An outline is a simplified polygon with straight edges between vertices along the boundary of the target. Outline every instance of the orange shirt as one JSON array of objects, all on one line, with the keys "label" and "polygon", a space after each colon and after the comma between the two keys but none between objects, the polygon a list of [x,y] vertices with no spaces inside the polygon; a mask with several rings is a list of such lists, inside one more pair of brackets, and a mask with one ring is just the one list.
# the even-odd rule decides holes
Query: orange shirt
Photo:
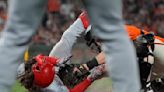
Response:
[{"label": "orange shirt", "polygon": [[[135,40],[137,37],[138,36],[141,34],[141,29],[138,28],[134,26],[130,25],[125,25],[125,28],[131,40]],[[155,39],[157,39],[163,42],[164,42],[164,38],[158,37],[160,36],[155,36]],[[146,31],[142,31],[146,34],[149,32]]]}]

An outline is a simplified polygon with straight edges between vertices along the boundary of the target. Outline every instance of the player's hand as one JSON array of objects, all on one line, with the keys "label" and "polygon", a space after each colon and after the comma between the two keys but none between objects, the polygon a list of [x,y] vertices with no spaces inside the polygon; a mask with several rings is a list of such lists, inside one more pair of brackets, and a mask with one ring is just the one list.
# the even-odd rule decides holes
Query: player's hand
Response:
[{"label": "player's hand", "polygon": [[76,67],[74,67],[73,73],[75,73],[80,76],[81,75],[82,75],[87,72],[89,72],[89,69],[86,64],[77,64]]}]

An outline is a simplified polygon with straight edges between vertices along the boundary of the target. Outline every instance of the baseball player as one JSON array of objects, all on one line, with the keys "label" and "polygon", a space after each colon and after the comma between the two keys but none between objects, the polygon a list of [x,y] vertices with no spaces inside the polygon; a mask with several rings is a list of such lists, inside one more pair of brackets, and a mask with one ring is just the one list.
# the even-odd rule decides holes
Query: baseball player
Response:
[{"label": "baseball player", "polygon": [[[63,72],[65,71],[57,68],[59,67],[55,67],[55,70],[53,69],[55,65],[58,66],[62,65],[63,62],[71,56],[72,54],[71,55],[72,48],[78,37],[80,37],[83,32],[88,28],[88,22],[85,13],[83,12],[79,17],[64,33],[60,41],[54,46],[49,55],[50,56],[38,55],[33,59],[30,61],[24,64],[21,64],[19,68],[18,69],[18,76],[21,83],[31,92],[84,92],[85,89],[95,80],[104,72],[104,65],[103,65],[98,66],[99,63],[94,63],[102,60],[103,59],[99,58],[102,54],[103,53],[98,54],[96,57],[89,61],[85,64],[83,64],[78,67],[73,68],[73,70],[79,68],[79,73],[80,71],[81,73],[80,69],[87,70],[87,71],[93,69],[91,73],[91,74],[86,77],[80,82],[72,87],[67,87],[69,86],[65,84],[64,85],[62,81],[70,77],[65,74],[60,76],[60,72],[58,76],[57,74],[59,71]],[[71,82],[70,85],[74,82],[69,81]],[[95,68],[94,68],[97,65],[98,67]],[[69,72],[67,71],[67,73],[71,73]],[[71,81],[75,81],[77,80],[73,80]],[[70,61],[66,62],[69,63]],[[63,77],[62,79],[60,78]]]},{"label": "baseball player", "polygon": [[[161,61],[163,62],[164,60],[163,54],[164,52],[163,53],[164,48],[163,43],[164,45],[164,38],[158,36],[154,36],[154,42],[155,46],[153,54],[156,56],[154,57],[156,57]],[[134,26],[130,25],[125,25],[125,27],[127,30],[127,32],[131,40],[135,40],[141,33],[142,32],[141,29],[138,28]],[[145,30],[143,30],[144,35],[145,34],[150,33]]]},{"label": "baseball player", "polygon": [[[158,36],[153,36],[155,35],[151,33],[144,30],[143,30],[131,25],[125,25],[126,30],[127,28],[127,32],[129,36],[129,37],[133,42],[136,49],[137,55],[137,60],[139,64],[140,70],[140,75],[142,87],[143,90],[145,90],[145,92],[147,92],[151,90],[150,81],[152,67],[154,63],[154,56],[158,58],[160,59],[158,60],[163,60],[162,54],[163,55],[164,43],[164,38],[162,38]],[[101,51],[100,46],[96,40],[95,38],[91,37],[90,32],[88,32],[86,36],[87,44],[88,45],[92,48],[94,48],[93,45],[95,45],[97,52],[99,52]],[[153,89],[153,90],[158,88],[157,87],[155,84],[155,87]],[[152,85],[154,86],[154,85],[154,81]],[[100,62],[103,63],[103,61]],[[160,83],[159,81],[158,83]],[[160,90],[159,92],[161,92]]]}]

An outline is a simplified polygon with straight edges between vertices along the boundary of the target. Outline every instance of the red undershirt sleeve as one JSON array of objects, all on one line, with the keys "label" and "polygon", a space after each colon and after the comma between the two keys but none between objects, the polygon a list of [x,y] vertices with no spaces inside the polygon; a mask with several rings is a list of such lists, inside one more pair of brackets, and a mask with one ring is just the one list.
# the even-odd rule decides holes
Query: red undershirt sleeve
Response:
[{"label": "red undershirt sleeve", "polygon": [[85,79],[85,80],[75,86],[74,88],[70,89],[69,88],[69,92],[83,92],[91,85],[91,81],[87,79]]}]

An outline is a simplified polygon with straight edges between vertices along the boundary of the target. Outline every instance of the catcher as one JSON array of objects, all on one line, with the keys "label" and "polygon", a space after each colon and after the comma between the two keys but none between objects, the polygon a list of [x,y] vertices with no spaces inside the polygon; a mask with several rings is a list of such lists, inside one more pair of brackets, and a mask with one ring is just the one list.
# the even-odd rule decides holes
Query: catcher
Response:
[{"label": "catcher", "polygon": [[[87,29],[89,22],[88,24],[87,18],[84,12],[79,16],[79,17],[64,33],[61,39],[53,48],[48,57],[41,54],[36,56],[31,60],[25,63],[21,64],[19,68],[18,69],[18,78],[23,86],[30,92],[84,92],[85,89],[95,80],[101,75],[103,74],[104,70],[104,65],[103,65],[98,66],[99,65],[98,60],[99,62],[103,61],[103,53],[98,54],[96,57],[89,61],[85,64],[70,64],[71,51],[73,46],[77,39],[77,37],[80,37],[83,32]],[[90,72],[88,71],[92,69],[93,67],[94,69]],[[94,68],[96,66],[97,66],[99,67]]]},{"label": "catcher", "polygon": [[[161,61],[163,62],[164,60],[163,56],[164,44],[164,39],[151,33],[144,30],[138,28],[134,26],[128,25],[126,25],[126,26],[129,36],[133,42],[136,49],[139,64],[140,72],[141,83],[142,85],[142,90],[145,92],[153,91],[154,92],[164,92],[159,90],[164,90],[163,86],[164,81],[162,81],[158,82],[154,80],[152,81],[150,80],[152,71],[152,68],[155,62],[155,57]],[[163,79],[162,77],[161,79]]]},{"label": "catcher", "polygon": [[[156,57],[162,61],[164,61],[163,54],[164,46],[164,39],[151,33],[140,29],[134,26],[130,25],[125,25],[126,30],[127,28],[127,32],[129,36],[129,37],[133,42],[135,47],[138,61],[140,70],[140,76],[141,80],[142,88],[144,91],[145,92],[147,92],[151,90],[164,90],[162,87],[164,86],[164,85],[162,85],[164,82],[163,78],[160,78],[161,81],[152,80],[154,81],[152,82],[150,81],[151,73],[153,65],[155,60],[154,57]],[[87,45],[93,50],[99,53],[100,51],[101,53],[101,46],[97,39],[91,36],[91,31],[88,31],[85,38],[87,41]],[[162,91],[153,91],[156,92],[164,92]],[[100,62],[103,63],[103,62],[104,61]],[[155,83],[156,81],[156,85]]]}]

